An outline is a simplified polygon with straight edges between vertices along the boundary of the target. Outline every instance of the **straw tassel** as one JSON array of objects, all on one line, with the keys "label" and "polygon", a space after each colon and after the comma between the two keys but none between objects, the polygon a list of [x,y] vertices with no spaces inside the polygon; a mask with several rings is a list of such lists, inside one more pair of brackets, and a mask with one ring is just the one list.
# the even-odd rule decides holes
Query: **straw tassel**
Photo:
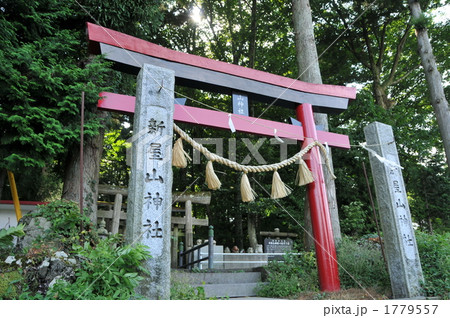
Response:
[{"label": "straw tassel", "polygon": [[192,160],[188,154],[184,151],[183,147],[182,138],[178,138],[174,145],[173,149],[172,158],[172,165],[179,168],[186,168],[187,164],[187,160]]},{"label": "straw tassel", "polygon": [[251,188],[247,174],[248,173],[243,173],[241,180],[240,190],[241,192],[242,201],[245,202],[249,202],[254,201],[256,196],[256,192]]},{"label": "straw tassel", "polygon": [[206,185],[207,183],[209,189],[214,190],[220,189],[221,185],[221,183],[214,171],[213,165],[211,160],[207,162],[206,169],[206,174],[205,172],[206,178]]},{"label": "straw tassel", "polygon": [[300,159],[299,169],[298,170],[296,178],[295,184],[301,186],[314,182],[314,179],[311,172],[303,159]]},{"label": "straw tassel", "polygon": [[284,184],[280,177],[278,172],[275,170],[273,175],[272,186],[271,197],[272,199],[276,199],[283,198],[289,195],[292,191],[291,189]]}]

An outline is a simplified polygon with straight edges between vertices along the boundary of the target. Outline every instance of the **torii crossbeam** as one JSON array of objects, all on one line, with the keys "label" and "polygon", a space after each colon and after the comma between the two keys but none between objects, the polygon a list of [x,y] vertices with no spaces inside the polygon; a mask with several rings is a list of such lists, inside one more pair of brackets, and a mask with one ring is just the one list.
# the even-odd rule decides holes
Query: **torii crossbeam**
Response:
[{"label": "torii crossbeam", "polygon": [[[350,148],[348,136],[316,130],[312,111],[331,113],[343,112],[347,107],[349,100],[356,98],[356,88],[308,83],[252,69],[180,52],[174,51],[128,35],[96,25],[88,23],[87,26],[90,49],[92,53],[105,55],[106,59],[113,61],[116,69],[133,74],[137,74],[142,65],[146,63],[174,70],[177,85],[199,88],[208,91],[230,94],[234,91],[243,92],[253,99],[295,109],[297,114],[297,119],[302,122],[302,127],[272,121],[233,114],[233,120],[236,130],[259,135],[274,136],[274,129],[278,130],[279,137],[297,140],[317,140],[335,147]],[[320,285],[322,291],[334,291],[340,289],[337,262],[325,186],[318,148],[311,149],[310,158],[307,162],[315,181],[308,185],[308,194],[311,205],[311,216],[314,234]],[[184,122],[229,130],[227,113],[179,105],[175,105],[174,120]],[[134,97],[110,93],[102,93],[103,98],[99,102],[99,109],[129,113],[134,113]]]}]

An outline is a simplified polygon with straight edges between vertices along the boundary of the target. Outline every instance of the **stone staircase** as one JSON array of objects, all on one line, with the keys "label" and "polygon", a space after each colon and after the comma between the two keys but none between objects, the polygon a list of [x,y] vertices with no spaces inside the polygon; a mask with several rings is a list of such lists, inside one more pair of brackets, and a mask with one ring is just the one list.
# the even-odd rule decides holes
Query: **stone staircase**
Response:
[{"label": "stone staircase", "polygon": [[241,297],[256,296],[256,288],[261,282],[261,272],[257,271],[211,272],[194,272],[174,270],[172,272],[172,279],[181,282],[186,283],[194,287],[203,287],[207,298],[215,297],[219,298],[230,297]]}]

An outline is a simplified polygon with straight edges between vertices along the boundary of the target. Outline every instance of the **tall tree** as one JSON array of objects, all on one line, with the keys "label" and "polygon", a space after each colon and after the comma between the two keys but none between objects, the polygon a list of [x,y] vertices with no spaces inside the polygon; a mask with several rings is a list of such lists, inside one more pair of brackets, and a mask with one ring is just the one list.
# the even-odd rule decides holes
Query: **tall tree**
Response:
[{"label": "tall tree", "polygon": [[433,49],[428,36],[427,25],[427,19],[422,12],[419,1],[415,0],[409,0],[408,2],[416,31],[416,35],[418,43],[418,49],[429,90],[431,103],[433,106],[440,132],[443,142],[447,160],[448,167],[450,167],[450,111],[447,99],[446,99],[442,82],[442,78],[437,67],[435,57],[433,53]]},{"label": "tall tree", "polygon": [[[110,27],[145,38],[150,38],[161,22],[160,1],[147,2],[142,0],[124,3],[116,0],[103,1],[95,0],[70,1],[61,3],[55,0],[24,1],[1,0],[0,5],[0,25],[1,31],[0,56],[1,63],[0,82],[0,130],[1,134],[0,168],[6,168],[21,175],[18,186],[22,186],[31,179],[37,185],[42,184],[42,176],[56,166],[63,177],[64,183],[64,193],[62,197],[78,201],[79,193],[78,153],[79,145],[81,91],[86,91],[85,150],[85,169],[89,177],[85,179],[88,184],[85,188],[88,199],[95,207],[99,157],[102,147],[101,132],[105,125],[96,109],[99,92],[106,89],[107,85],[119,89],[123,76],[112,72],[100,59],[89,56],[85,34],[85,23],[89,21]],[[33,186],[37,191],[25,191],[33,200],[40,186]]]},{"label": "tall tree", "polygon": [[[442,140],[429,98],[424,74],[420,69],[420,58],[417,52],[417,46],[406,2],[376,2],[371,4],[358,1],[326,1],[316,0],[311,3],[315,12],[316,38],[321,52],[327,49],[320,61],[322,74],[334,84],[359,83],[364,87],[358,94],[356,102],[350,104],[347,111],[330,119],[335,129],[350,136],[351,144],[357,144],[364,141],[361,131],[364,126],[373,121],[381,121],[393,126],[404,170],[405,182],[411,198],[410,202],[415,223],[425,224],[424,218],[428,214],[434,225],[441,228],[448,224],[448,218],[443,218],[442,209],[448,201],[446,190],[449,182],[442,179],[442,175],[449,172],[446,168]],[[358,213],[369,215],[370,205],[365,194],[366,186],[362,177],[361,163],[368,154],[353,147],[349,152],[335,151],[334,159],[343,163],[336,168],[337,184],[340,190],[338,196],[339,207],[347,207],[340,210],[341,222],[348,222],[349,211],[355,211],[356,206],[351,203],[357,201],[365,203]],[[448,69],[447,49],[449,38],[449,22],[429,24],[429,30],[433,35],[431,40],[438,64],[438,68],[442,70]],[[377,76],[372,70],[379,71],[381,83],[389,83],[389,78],[394,78],[390,85],[384,87],[390,106],[384,108],[374,89]],[[433,187],[433,191],[428,191],[425,199],[423,181],[430,182],[433,176],[439,187]],[[443,5],[441,1],[420,1],[428,8],[438,8]],[[375,67],[370,67],[369,45],[375,58]],[[409,32],[402,45],[401,40],[407,28]],[[374,108],[373,99],[378,106]],[[353,234],[346,229],[346,234]],[[373,98],[368,95],[371,91]]]},{"label": "tall tree", "polygon": [[[43,0],[30,3],[26,1],[1,1],[0,23],[2,31],[0,45],[0,129],[1,133],[0,166],[23,176],[18,181],[19,187],[31,179],[38,185],[33,192],[30,187],[26,193],[19,193],[23,196],[35,195],[39,188],[47,186],[38,177],[50,170],[71,144],[77,142],[79,134],[79,110],[81,91],[86,91],[87,103],[89,107],[95,104],[100,89],[105,83],[106,66],[98,59],[88,59],[86,52],[87,46],[84,40],[84,31],[76,19],[79,9],[73,2],[63,5],[55,0]],[[86,135],[95,135],[99,127],[99,123],[95,118],[88,116],[86,120]],[[27,197],[36,201],[36,197]]]},{"label": "tall tree", "polygon": [[[313,83],[322,84],[322,79],[320,71],[317,50],[315,41],[311,10],[309,0],[293,0],[292,4],[294,28],[297,53],[297,57],[300,80]],[[331,219],[333,230],[333,234],[335,241],[339,241],[341,238],[335,183],[329,171],[324,168],[324,177],[327,190],[327,194]],[[328,118],[326,114],[315,113],[314,118],[317,125],[323,126],[325,130],[329,131],[328,124]],[[312,233],[309,202],[307,197],[305,209],[305,223],[306,231]],[[306,235],[305,238],[307,246],[311,248],[314,245],[310,235]],[[331,164],[332,162],[331,151],[328,155]]]},{"label": "tall tree", "polygon": [[[356,60],[359,67],[353,65],[352,72],[354,76],[358,76],[358,82],[370,81],[374,97],[379,105],[385,109],[389,109],[395,106],[396,100],[392,95],[392,89],[406,78],[417,72],[419,64],[409,61],[404,52],[411,43],[409,35],[412,26],[408,21],[402,1],[375,1],[371,3],[364,0],[336,1],[338,0],[324,1],[314,1],[315,11],[318,15],[316,19],[321,32],[321,42],[326,41],[328,46],[339,37],[341,45],[334,45],[326,58],[333,54],[339,54],[342,60],[342,65],[336,65],[333,73],[345,77],[349,72],[340,72],[345,64],[351,64]],[[352,54],[353,58],[349,58],[348,54]]]}]

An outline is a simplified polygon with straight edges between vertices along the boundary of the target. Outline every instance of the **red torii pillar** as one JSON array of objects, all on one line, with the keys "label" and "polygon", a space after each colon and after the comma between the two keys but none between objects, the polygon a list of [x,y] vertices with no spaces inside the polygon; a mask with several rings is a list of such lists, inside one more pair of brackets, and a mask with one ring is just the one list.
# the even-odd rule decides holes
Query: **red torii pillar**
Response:
[{"label": "red torii pillar", "polygon": [[[335,291],[340,290],[340,284],[337,260],[329,209],[326,188],[322,170],[320,153],[318,147],[314,147],[310,150],[309,159],[305,160],[308,166],[311,171],[315,181],[307,185],[307,194],[309,199],[310,205],[311,220],[313,229],[317,263],[319,275],[320,290],[325,291]],[[296,109],[297,119],[301,120],[305,139],[305,146],[314,140],[318,140],[316,128],[311,104],[301,104]]]}]

